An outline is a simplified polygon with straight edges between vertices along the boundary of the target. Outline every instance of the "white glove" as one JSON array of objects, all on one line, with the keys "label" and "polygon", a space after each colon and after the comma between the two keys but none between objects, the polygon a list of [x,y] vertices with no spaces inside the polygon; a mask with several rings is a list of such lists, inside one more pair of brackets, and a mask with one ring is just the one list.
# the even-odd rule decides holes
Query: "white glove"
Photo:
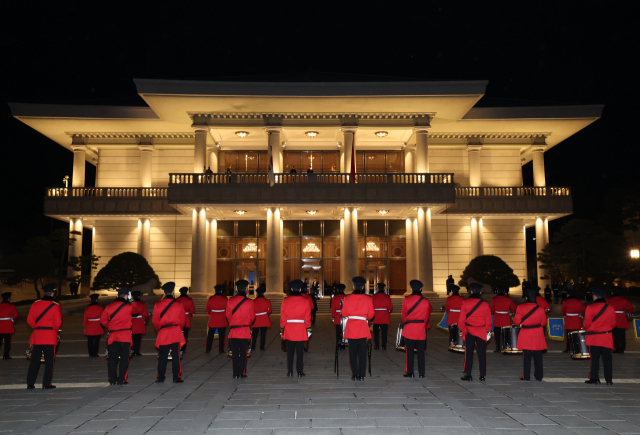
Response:
[{"label": "white glove", "polygon": [[487,335],[487,343],[491,338],[491,332],[488,332]]}]

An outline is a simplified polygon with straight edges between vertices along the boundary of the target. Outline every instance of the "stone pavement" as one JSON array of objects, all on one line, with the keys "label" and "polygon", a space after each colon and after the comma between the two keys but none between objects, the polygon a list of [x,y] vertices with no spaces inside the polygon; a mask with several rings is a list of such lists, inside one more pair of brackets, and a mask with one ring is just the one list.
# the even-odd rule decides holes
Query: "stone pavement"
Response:
[{"label": "stone pavement", "polygon": [[[0,433],[58,435],[70,433],[120,435],[185,433],[190,434],[332,434],[414,434],[519,434],[535,433],[542,435],[640,433],[640,345],[628,334],[628,354],[614,356],[614,385],[584,385],[590,362],[572,360],[560,352],[564,343],[549,342],[550,350],[544,357],[545,381],[520,382],[521,357],[489,353],[486,383],[460,381],[463,355],[447,352],[447,334],[437,330],[429,331],[426,379],[403,379],[404,354],[393,350],[399,316],[394,314],[389,334],[392,339],[387,351],[373,351],[372,376],[359,383],[350,381],[347,351],[340,352],[341,377],[337,379],[333,372],[334,350],[334,331],[328,315],[319,315],[305,363],[306,378],[286,378],[286,354],[280,350],[278,316],[271,316],[274,323],[267,336],[267,351],[255,353],[248,363],[248,379],[232,380],[230,361],[225,355],[204,354],[205,316],[196,316],[187,354],[182,361],[184,384],[155,385],[156,359],[153,344],[155,333],[149,333],[143,342],[143,357],[131,359],[129,384],[122,387],[106,386],[106,360],[86,358],[86,342],[81,334],[81,316],[66,317],[54,378],[59,389],[26,391],[27,362],[23,357],[30,330],[22,318],[13,345],[13,360],[0,362]],[[433,314],[432,325],[440,319],[441,314]]]}]

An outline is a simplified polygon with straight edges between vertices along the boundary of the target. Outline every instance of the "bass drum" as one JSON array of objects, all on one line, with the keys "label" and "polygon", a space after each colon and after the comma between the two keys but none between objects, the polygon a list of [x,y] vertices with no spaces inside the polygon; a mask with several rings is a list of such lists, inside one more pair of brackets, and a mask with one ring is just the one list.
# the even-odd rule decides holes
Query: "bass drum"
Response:
[{"label": "bass drum", "polygon": [[462,332],[458,328],[458,324],[453,324],[449,326],[449,350],[453,352],[458,352],[465,353],[465,343],[462,336]]},{"label": "bass drum", "polygon": [[[397,335],[396,340],[396,350],[404,352],[405,350],[405,338],[402,336],[403,326],[401,323],[398,327]],[[414,352],[417,352],[417,349],[414,348]],[[425,348],[426,350],[426,345]]]},{"label": "bass drum", "polygon": [[347,346],[348,344],[348,340],[344,338],[345,332],[346,330],[347,318],[343,317],[341,317],[341,324],[339,330],[338,345],[343,346]]},{"label": "bass drum", "polygon": [[589,348],[586,344],[585,339],[585,330],[572,331],[574,332],[569,333],[569,344],[570,354],[572,359],[590,359],[590,352]]},{"label": "bass drum", "polygon": [[509,326],[505,327],[502,327],[501,341],[501,350],[503,354],[521,354],[524,352],[517,348],[517,342],[519,333],[521,328],[517,326]]}]

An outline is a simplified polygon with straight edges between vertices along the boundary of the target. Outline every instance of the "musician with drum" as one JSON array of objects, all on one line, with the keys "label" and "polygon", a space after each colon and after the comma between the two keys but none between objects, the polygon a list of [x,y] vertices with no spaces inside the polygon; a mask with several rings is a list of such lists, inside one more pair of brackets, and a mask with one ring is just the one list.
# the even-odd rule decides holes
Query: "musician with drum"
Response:
[{"label": "musician with drum", "polygon": [[283,328],[282,335],[282,340],[285,340],[287,352],[287,377],[293,377],[293,364],[294,354],[297,354],[296,371],[298,377],[305,377],[303,353],[304,342],[308,340],[308,334],[307,330],[311,325],[311,310],[307,301],[300,292],[305,282],[297,279],[290,282],[291,294],[283,300],[281,308],[280,326]]},{"label": "musician with drum", "polygon": [[473,351],[477,348],[478,357],[480,369],[479,381],[485,381],[486,371],[486,345],[489,338],[492,327],[492,320],[490,307],[488,303],[482,300],[481,294],[484,286],[480,283],[475,282],[470,284],[470,289],[472,293],[462,304],[459,322],[465,342],[465,348],[464,375],[460,380],[471,381],[472,379]]},{"label": "musician with drum", "polygon": [[340,344],[342,337],[341,312],[342,301],[345,297],[344,289],[347,287],[343,284],[338,284],[336,287],[336,292],[333,296],[331,302],[331,313],[334,326],[335,324],[336,336],[336,344],[342,351],[347,347],[341,344]]},{"label": "musician with drum", "polygon": [[414,348],[417,354],[419,378],[425,378],[425,372],[426,330],[430,315],[432,311],[432,307],[428,299],[422,297],[423,282],[417,280],[410,280],[410,286],[412,290],[412,294],[404,298],[402,309],[402,331],[401,335],[405,340],[405,372],[402,376],[414,378]]},{"label": "musician with drum", "polygon": [[226,310],[226,317],[229,323],[229,339],[232,351],[233,367],[233,378],[236,379],[246,378],[247,348],[251,339],[251,326],[255,320],[255,314],[254,301],[246,297],[246,291],[249,284],[248,280],[240,280],[236,282],[237,295],[229,299]]},{"label": "musician with drum", "polygon": [[[533,285],[529,288],[532,288],[536,293],[536,304],[543,308],[545,313],[548,313],[552,310],[547,302],[539,293],[541,289],[538,285]],[[525,292],[525,299],[526,297],[526,290]]]},{"label": "musician with drum", "polygon": [[543,380],[543,366],[542,355],[547,346],[544,335],[543,326],[546,322],[546,315],[541,307],[536,302],[537,293],[535,289],[530,288],[524,291],[528,302],[518,305],[514,318],[514,325],[520,327],[520,332],[517,341],[517,348],[523,350],[523,374],[520,379],[526,381],[530,381],[531,361],[532,356],[534,361],[534,378],[538,381]]},{"label": "musician with drum", "polygon": [[222,294],[226,289],[226,285],[222,284],[219,284],[214,287],[215,294],[213,296],[209,297],[206,306],[206,312],[209,316],[207,336],[205,349],[207,354],[210,354],[214,338],[215,338],[215,330],[218,329],[219,341],[219,354],[225,353],[225,344],[226,328],[228,324],[226,317],[226,310],[228,298]]},{"label": "musician with drum", "polygon": [[173,383],[179,383],[183,382],[181,375],[181,362],[180,347],[186,343],[184,336],[182,332],[186,324],[186,317],[183,305],[174,298],[175,282],[167,282],[162,287],[165,296],[161,301],[157,302],[154,306],[152,319],[154,326],[158,333],[155,345],[159,349],[158,364],[156,383],[164,383],[169,352],[171,352],[172,361]]},{"label": "musician with drum", "polygon": [[7,360],[11,359],[10,353],[12,336],[15,332],[14,322],[18,319],[19,315],[15,307],[10,301],[12,294],[11,292],[6,292],[1,295],[2,300],[0,303],[0,346],[4,343],[3,359]]},{"label": "musician with drum", "polygon": [[496,350],[492,351],[495,353],[501,352],[502,332],[502,328],[511,326],[511,322],[510,313],[516,313],[516,305],[510,297],[506,296],[508,289],[505,285],[497,285],[497,291],[498,295],[493,298],[490,305],[492,314],[494,317],[493,321],[494,329],[494,338],[496,342]]},{"label": "musician with drum", "polygon": [[452,293],[447,299],[445,307],[445,310],[447,314],[447,324],[449,328],[450,345],[455,345],[457,336],[459,335],[458,324],[461,309],[464,298],[459,295],[460,287],[454,284],[449,284],[448,290]]},{"label": "musician with drum", "polygon": [[132,306],[138,311],[138,314],[133,316],[132,321],[132,338],[133,342],[131,354],[137,356],[142,356],[141,352],[142,336],[146,334],[146,324],[149,320],[149,313],[147,312],[146,303],[141,301],[142,293],[141,291],[132,291],[131,294],[133,298]]},{"label": "musician with drum", "polygon": [[605,301],[615,309],[617,325],[613,332],[614,344],[614,353],[623,354],[626,348],[626,330],[629,329],[629,323],[626,317],[633,314],[634,308],[632,304],[625,298],[619,295],[619,288],[614,286],[611,290],[612,296]]},{"label": "musician with drum", "polygon": [[566,345],[564,353],[569,353],[569,338],[571,333],[582,329],[582,322],[581,317],[583,317],[585,313],[585,306],[580,300],[576,298],[576,294],[574,289],[567,289],[567,298],[562,303],[562,308],[561,313],[565,318],[565,331]]},{"label": "musician with drum", "polygon": [[614,349],[613,336],[613,331],[617,325],[615,309],[605,301],[606,291],[597,287],[592,288],[594,302],[586,308],[584,323],[586,344],[590,346],[591,362],[591,369],[588,380],[584,383],[591,384],[600,384],[599,373],[599,361],[601,356],[604,368],[604,374],[607,385],[612,385],[612,350]]},{"label": "musician with drum", "polygon": [[260,344],[259,349],[263,351],[265,350],[266,335],[267,330],[271,325],[269,316],[272,312],[272,308],[270,300],[265,297],[266,287],[264,283],[256,290],[257,296],[254,300],[254,306],[256,319],[253,325],[252,336],[252,343],[251,348],[255,351],[259,334],[260,337]]},{"label": "musician with drum", "polygon": [[375,315],[373,322],[374,349],[377,350],[380,348],[380,331],[382,335],[382,349],[386,350],[388,330],[388,326],[390,325],[390,313],[394,310],[390,296],[385,293],[385,283],[378,283],[378,290],[372,297],[374,307]]},{"label": "musician with drum", "polygon": [[365,293],[365,288],[366,280],[361,277],[354,277],[352,280],[354,289],[353,293],[345,297],[341,311],[342,317],[347,319],[343,338],[348,340],[350,366],[352,370],[351,380],[363,381],[366,373],[367,361],[367,340],[371,338],[368,322],[376,315],[371,297]]}]

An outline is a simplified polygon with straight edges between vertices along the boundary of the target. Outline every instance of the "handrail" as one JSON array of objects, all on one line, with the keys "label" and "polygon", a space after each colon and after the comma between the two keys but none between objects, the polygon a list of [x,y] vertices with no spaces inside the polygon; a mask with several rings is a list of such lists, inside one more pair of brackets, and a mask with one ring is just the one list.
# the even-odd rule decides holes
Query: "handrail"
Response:
[{"label": "handrail", "polygon": [[[453,184],[453,173],[357,173],[354,179],[355,184]],[[188,184],[269,184],[270,180],[267,174],[212,174],[170,173],[169,185]],[[347,173],[274,173],[274,184],[305,184],[309,183],[320,184],[350,184],[352,176]]]},{"label": "handrail", "polygon": [[569,187],[551,187],[547,186],[537,187],[525,187],[521,186],[519,187],[456,187],[455,192],[457,198],[470,197],[525,197],[533,196],[535,197],[544,196],[552,196],[556,197],[563,196],[571,196],[571,191]]},{"label": "handrail", "polygon": [[47,188],[46,193],[46,197],[81,197],[120,198],[167,198],[167,188],[153,188],[131,187],[73,187],[69,188]]}]

